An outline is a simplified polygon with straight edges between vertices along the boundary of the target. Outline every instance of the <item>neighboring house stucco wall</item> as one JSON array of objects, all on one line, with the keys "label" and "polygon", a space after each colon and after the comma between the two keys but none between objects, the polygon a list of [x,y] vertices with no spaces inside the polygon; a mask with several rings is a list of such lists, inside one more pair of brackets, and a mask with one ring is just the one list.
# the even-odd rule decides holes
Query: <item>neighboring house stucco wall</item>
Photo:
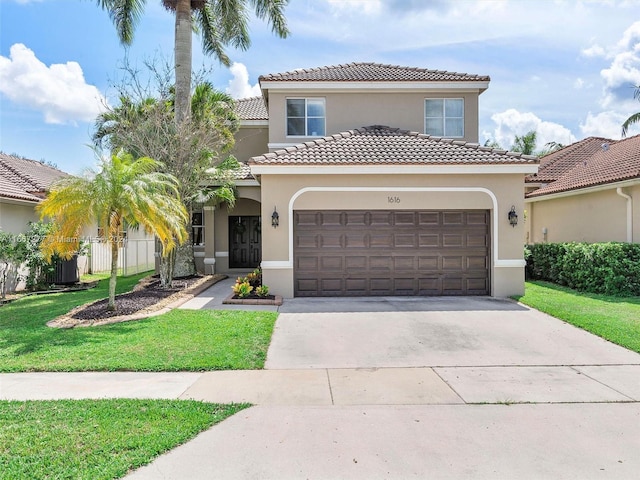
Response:
[{"label": "neighboring house stucco wall", "polygon": [[27,232],[29,222],[37,222],[39,218],[34,209],[36,204],[31,202],[21,202],[4,199],[0,202],[0,230],[10,233],[17,234]]},{"label": "neighboring house stucco wall", "polygon": [[[543,197],[529,199],[526,204],[527,216],[525,239],[528,243],[583,242],[591,243],[602,242],[627,242],[627,200],[617,194],[615,187],[607,189],[588,193],[574,192],[570,195],[547,199]],[[640,243],[640,184],[632,187],[623,188],[623,192],[632,197],[633,210],[633,243]],[[546,235],[542,230],[546,228]]]},{"label": "neighboring house stucco wall", "polygon": [[[391,174],[331,175],[299,175],[263,174],[261,178],[262,192],[262,218],[270,218],[275,205],[280,215],[280,224],[277,229],[264,227],[263,232],[263,279],[270,288],[288,298],[293,297],[293,272],[291,242],[293,228],[291,224],[292,212],[299,209],[404,210],[430,210],[483,209],[491,211],[491,243],[490,254],[492,295],[498,297],[522,294],[524,288],[523,243],[523,192],[524,174],[421,174],[411,175]],[[507,214],[513,204],[521,220],[515,228],[509,225]],[[399,197],[400,203],[389,203],[388,196]],[[308,191],[315,187],[321,187],[324,191]]]},{"label": "neighboring house stucco wall", "polygon": [[326,135],[366,126],[383,125],[424,133],[425,129],[425,98],[464,98],[464,137],[459,140],[478,143],[478,92],[457,91],[453,92],[428,92],[396,93],[385,91],[375,93],[341,92],[315,90],[269,91],[269,144],[286,144],[301,143],[314,137],[290,137],[286,135],[286,98],[325,97],[326,115]]}]

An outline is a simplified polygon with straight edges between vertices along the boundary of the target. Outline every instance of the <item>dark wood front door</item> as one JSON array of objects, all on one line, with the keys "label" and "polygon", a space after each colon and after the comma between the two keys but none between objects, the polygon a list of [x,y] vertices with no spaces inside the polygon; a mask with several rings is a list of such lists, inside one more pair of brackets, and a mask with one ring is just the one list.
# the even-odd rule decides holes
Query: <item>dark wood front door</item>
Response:
[{"label": "dark wood front door", "polygon": [[261,260],[261,222],[259,216],[229,216],[229,268],[246,268],[251,269],[259,267]]}]

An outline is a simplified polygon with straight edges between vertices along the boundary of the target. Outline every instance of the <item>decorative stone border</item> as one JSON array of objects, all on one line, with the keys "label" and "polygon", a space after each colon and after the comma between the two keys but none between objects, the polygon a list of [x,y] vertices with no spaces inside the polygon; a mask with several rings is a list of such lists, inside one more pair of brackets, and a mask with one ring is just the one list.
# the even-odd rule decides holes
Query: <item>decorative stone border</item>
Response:
[{"label": "decorative stone border", "polygon": [[222,304],[241,305],[272,305],[279,306],[283,304],[283,297],[279,295],[275,295],[275,299],[258,299],[254,298],[246,299],[237,299],[233,298],[234,294],[233,293],[223,300]]}]

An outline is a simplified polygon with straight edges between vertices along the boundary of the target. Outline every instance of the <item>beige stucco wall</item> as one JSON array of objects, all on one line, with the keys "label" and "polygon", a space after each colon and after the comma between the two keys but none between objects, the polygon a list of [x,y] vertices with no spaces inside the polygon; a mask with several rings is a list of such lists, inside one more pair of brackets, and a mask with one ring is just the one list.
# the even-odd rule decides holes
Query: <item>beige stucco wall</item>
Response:
[{"label": "beige stucco wall", "polygon": [[269,92],[269,144],[300,143],[311,137],[286,137],[286,98],[322,97],[326,99],[326,134],[328,135],[356,128],[373,125],[384,125],[424,133],[424,99],[429,98],[463,98],[465,107],[464,141],[478,142],[478,92],[464,92],[426,93],[422,92],[408,93],[373,92],[368,93],[348,92],[341,93],[309,90],[302,92]]},{"label": "beige stucco wall", "polygon": [[[548,200],[534,199],[526,203],[527,219],[524,239],[530,243],[555,242],[586,242],[591,243],[612,241],[627,242],[627,201],[616,193],[616,188],[611,189],[562,197]],[[624,188],[623,192],[633,197],[633,242],[640,242],[640,185]],[[546,236],[542,230],[546,228]]]},{"label": "beige stucco wall", "polygon": [[34,203],[21,203],[2,200],[4,201],[0,201],[0,230],[10,233],[16,234],[26,232],[28,229],[28,221],[37,222],[39,218],[34,209],[36,204]]},{"label": "beige stucco wall", "polygon": [[[523,174],[373,175],[263,175],[262,179],[262,218],[270,218],[275,205],[280,215],[280,225],[277,229],[264,227],[263,232],[263,278],[273,291],[289,298],[293,296],[293,269],[290,239],[292,232],[292,211],[299,209],[368,209],[372,210],[490,209],[492,218],[491,276],[493,296],[502,297],[524,293],[524,270],[522,265],[524,228],[522,220],[515,228],[509,225],[507,213],[513,204],[521,219],[523,211]],[[327,190],[300,192],[310,187],[320,187]],[[374,188],[376,191],[354,191],[360,188]],[[389,197],[397,197],[400,202],[389,203]]]},{"label": "beige stucco wall", "polygon": [[268,152],[268,146],[269,128],[266,126],[242,126],[235,135],[235,145],[232,154],[241,162],[246,162],[249,158],[263,154]]}]

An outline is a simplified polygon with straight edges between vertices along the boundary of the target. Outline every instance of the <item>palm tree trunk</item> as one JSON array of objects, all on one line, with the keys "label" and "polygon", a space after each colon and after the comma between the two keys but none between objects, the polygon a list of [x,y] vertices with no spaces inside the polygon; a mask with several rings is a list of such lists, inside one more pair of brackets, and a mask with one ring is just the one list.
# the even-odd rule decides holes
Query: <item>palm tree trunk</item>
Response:
[{"label": "palm tree trunk", "polygon": [[118,256],[119,244],[117,239],[110,239],[111,247],[111,273],[109,283],[109,287],[108,310],[112,311],[115,310],[115,295],[117,278],[118,262]]},{"label": "palm tree trunk", "polygon": [[190,110],[191,80],[192,58],[192,33],[191,10],[191,0],[178,0],[176,5],[174,54],[175,60],[175,107],[176,121],[179,124],[188,118]]}]

